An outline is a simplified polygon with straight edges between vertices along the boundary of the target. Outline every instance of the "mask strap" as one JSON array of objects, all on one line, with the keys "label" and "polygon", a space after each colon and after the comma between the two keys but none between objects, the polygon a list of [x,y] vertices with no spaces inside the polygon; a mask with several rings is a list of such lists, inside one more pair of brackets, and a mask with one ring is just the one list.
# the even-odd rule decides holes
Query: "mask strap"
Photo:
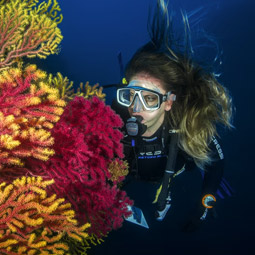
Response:
[{"label": "mask strap", "polygon": [[167,100],[176,101],[176,95],[174,94],[170,91],[168,92],[167,93]]}]

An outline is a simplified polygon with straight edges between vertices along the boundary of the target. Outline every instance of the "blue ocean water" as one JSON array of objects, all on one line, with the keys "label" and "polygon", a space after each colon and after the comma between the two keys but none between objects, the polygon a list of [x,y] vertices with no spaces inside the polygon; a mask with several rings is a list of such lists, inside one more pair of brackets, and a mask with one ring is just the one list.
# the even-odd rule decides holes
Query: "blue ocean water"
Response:
[{"label": "blue ocean water", "polygon": [[[134,228],[134,238],[141,238],[141,242],[136,243],[133,254],[220,254],[253,254],[254,229],[255,225],[254,216],[255,191],[254,184],[255,177],[254,156],[254,94],[255,24],[254,12],[255,8],[254,1],[250,0],[174,0],[170,2],[174,14],[178,13],[180,8],[191,14],[199,10],[203,13],[198,19],[202,27],[210,34],[214,36],[223,52],[221,57],[222,65],[217,69],[221,74],[219,80],[230,90],[236,110],[234,117],[234,129],[223,133],[222,140],[226,161],[225,176],[235,191],[235,196],[219,201],[218,219],[209,224],[199,232],[189,235],[169,233],[164,229],[165,233],[161,233],[164,237],[163,244],[138,227]],[[52,73],[60,72],[71,80],[78,87],[80,82],[98,83],[102,85],[120,82],[120,70],[117,56],[121,51],[124,65],[130,59],[133,53],[149,39],[147,31],[147,20],[149,8],[155,6],[157,0],[103,0],[91,1],[74,0],[72,1],[59,1],[64,18],[60,25],[64,38],[61,44],[61,51],[58,55],[50,56],[45,60],[38,61],[39,67]],[[95,250],[96,254],[125,254],[125,248],[120,245],[128,244],[129,236],[125,237],[127,241],[122,243],[110,236],[101,247]],[[114,89],[104,89],[107,94],[106,104],[110,104],[115,95]]]}]

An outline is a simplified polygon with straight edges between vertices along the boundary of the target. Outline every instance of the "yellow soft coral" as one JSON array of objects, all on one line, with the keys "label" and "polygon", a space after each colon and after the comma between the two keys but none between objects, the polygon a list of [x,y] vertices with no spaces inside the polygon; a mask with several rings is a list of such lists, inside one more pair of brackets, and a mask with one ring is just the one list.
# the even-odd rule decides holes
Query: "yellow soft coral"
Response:
[{"label": "yellow soft coral", "polygon": [[109,163],[108,170],[111,174],[110,180],[114,182],[118,182],[122,180],[128,173],[128,163],[127,161],[123,161],[118,159],[114,159],[110,164]]},{"label": "yellow soft coral", "polygon": [[67,77],[63,77],[62,74],[58,72],[56,76],[54,78],[51,74],[49,77],[49,83],[52,83],[59,91],[62,99],[64,99],[68,101],[72,100],[75,96],[81,96],[87,99],[94,97],[92,96],[96,96],[102,100],[104,100],[106,95],[102,93],[103,89],[102,87],[98,88],[99,84],[96,84],[92,86],[88,84],[90,83],[86,81],[86,84],[80,83],[80,87],[75,91],[74,87],[73,86],[73,82],[68,79]]},{"label": "yellow soft coral", "polygon": [[[49,17],[53,19],[57,24],[61,23],[63,19],[63,15],[58,13],[62,10],[61,9],[57,1],[58,0],[50,0],[41,2],[41,4],[39,0],[21,0],[25,5],[26,3],[26,8],[30,11],[34,10],[33,11],[38,14],[45,14]],[[0,3],[7,2],[7,0],[2,0]]]},{"label": "yellow soft coral", "polygon": [[[45,181],[40,177],[24,177],[14,180],[12,184],[0,183],[0,223],[1,227],[0,234],[0,254],[69,254],[69,250],[70,241],[84,243],[84,240],[90,239],[87,230],[91,225],[87,223],[79,227],[75,217],[75,212],[69,208],[72,206],[68,203],[64,203],[64,199],[57,198],[55,194],[49,197],[47,195],[46,188],[54,182],[53,180]],[[89,247],[84,247],[85,250]]]},{"label": "yellow soft coral", "polygon": [[51,0],[47,3],[43,2],[37,7],[33,7],[38,2],[30,1],[13,0],[11,1],[5,1],[5,4],[2,4],[0,8],[0,24],[1,22],[0,31],[0,69],[10,65],[11,65],[24,56],[29,57],[35,57],[46,58],[48,55],[58,53],[58,47],[63,37],[60,30],[57,25],[62,19],[62,17],[57,17],[56,11],[61,10],[55,0],[53,4],[52,9],[48,10],[51,4]]},{"label": "yellow soft coral", "polygon": [[88,82],[85,83],[87,84],[80,83],[80,86],[77,91],[75,95],[77,96],[81,96],[87,99],[88,98],[92,98],[90,97],[96,96],[101,99],[105,99],[105,95],[106,94],[102,93],[103,88],[102,87],[98,88],[99,84],[98,83],[92,86],[88,84],[90,83]]}]

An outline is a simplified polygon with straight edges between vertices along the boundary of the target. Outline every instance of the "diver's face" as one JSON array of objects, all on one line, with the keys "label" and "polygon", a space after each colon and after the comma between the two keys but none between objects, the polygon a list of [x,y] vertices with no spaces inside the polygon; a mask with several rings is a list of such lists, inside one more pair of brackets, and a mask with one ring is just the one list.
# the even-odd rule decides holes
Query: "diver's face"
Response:
[{"label": "diver's face", "polygon": [[[134,100],[133,104],[128,108],[129,112],[131,116],[140,116],[143,118],[142,123],[146,125],[147,126],[147,130],[144,136],[148,135],[147,136],[151,135],[156,132],[156,130],[160,127],[164,120],[165,112],[165,111],[169,111],[171,109],[172,101],[168,100],[167,101],[162,103],[159,109],[153,111],[145,110],[143,106],[138,107],[139,101],[138,103]],[[131,78],[130,82],[134,81],[136,82],[135,86],[136,86],[152,90],[159,93],[163,94],[163,95],[167,93],[164,89],[161,81],[147,74],[143,73],[140,73]]]}]

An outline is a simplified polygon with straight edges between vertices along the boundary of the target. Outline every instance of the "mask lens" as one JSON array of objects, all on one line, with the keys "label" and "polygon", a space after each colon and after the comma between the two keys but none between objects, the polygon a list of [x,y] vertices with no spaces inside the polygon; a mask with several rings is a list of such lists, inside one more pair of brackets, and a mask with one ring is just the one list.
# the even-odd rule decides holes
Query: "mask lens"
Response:
[{"label": "mask lens", "polygon": [[141,91],[141,93],[143,98],[144,104],[145,102],[146,107],[151,108],[155,108],[159,106],[159,100],[160,102],[158,94],[152,92],[146,91]]},{"label": "mask lens", "polygon": [[132,101],[129,100],[132,100],[131,97],[130,89],[120,89],[119,92],[119,96],[118,98],[119,102],[120,102],[125,105],[127,106],[131,106],[130,105]]}]

